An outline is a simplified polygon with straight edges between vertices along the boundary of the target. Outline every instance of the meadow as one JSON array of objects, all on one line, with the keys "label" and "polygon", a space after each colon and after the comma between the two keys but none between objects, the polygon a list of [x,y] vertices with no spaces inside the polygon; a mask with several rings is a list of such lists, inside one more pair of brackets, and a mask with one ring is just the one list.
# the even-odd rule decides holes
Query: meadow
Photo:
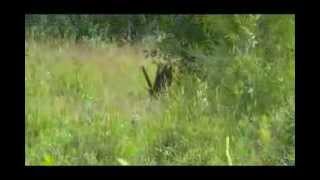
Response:
[{"label": "meadow", "polygon": [[[118,47],[111,43],[74,43],[62,40],[37,41],[29,39],[25,62],[26,134],[25,141],[26,165],[294,165],[295,154],[294,139],[294,61],[290,61],[290,66],[277,65],[283,75],[287,75],[280,79],[264,74],[258,60],[252,62],[253,57],[242,57],[242,64],[234,63],[230,66],[215,65],[212,71],[212,81],[206,82],[188,75],[182,79],[179,85],[175,83],[158,99],[151,98],[147,91],[147,85],[140,68],[141,64],[145,66],[153,79],[156,68],[152,61],[143,55],[141,46],[128,46]],[[250,88],[248,95],[255,93],[249,101],[242,101],[241,96],[237,96],[241,90],[241,73],[248,75],[257,83],[253,86],[254,92]],[[241,70],[240,75],[233,71],[236,67]],[[232,87],[232,93],[226,90],[225,86]],[[223,79],[225,84],[217,83],[217,79]],[[227,70],[221,72],[222,67]]]}]

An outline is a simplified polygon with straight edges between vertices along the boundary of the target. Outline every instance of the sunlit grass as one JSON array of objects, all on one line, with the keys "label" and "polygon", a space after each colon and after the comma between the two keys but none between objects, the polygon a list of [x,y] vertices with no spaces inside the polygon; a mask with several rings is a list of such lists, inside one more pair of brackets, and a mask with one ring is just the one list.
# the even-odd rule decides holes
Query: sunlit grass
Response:
[{"label": "sunlit grass", "polygon": [[[145,65],[152,77],[155,72],[155,66],[142,55],[140,47],[126,47],[118,48],[112,45],[94,46],[64,42],[40,42],[30,41],[28,49],[29,54],[26,58],[26,163],[30,165],[226,165],[230,164],[237,165],[284,165],[283,156],[289,158],[286,162],[294,163],[294,146],[287,144],[280,138],[285,130],[285,125],[287,109],[276,111],[267,116],[253,113],[253,117],[237,116],[231,113],[222,101],[230,99],[228,92],[218,91],[219,87],[212,88],[199,81],[186,80],[183,88],[173,85],[168,94],[157,100],[150,98],[146,89],[147,85],[140,70],[140,65]],[[254,64],[250,64],[250,69],[254,74],[260,70]],[[250,123],[251,118],[259,119],[258,123]],[[234,79],[227,79],[228,84]],[[211,97],[210,102],[205,97]],[[228,141],[228,150],[225,149]]]}]

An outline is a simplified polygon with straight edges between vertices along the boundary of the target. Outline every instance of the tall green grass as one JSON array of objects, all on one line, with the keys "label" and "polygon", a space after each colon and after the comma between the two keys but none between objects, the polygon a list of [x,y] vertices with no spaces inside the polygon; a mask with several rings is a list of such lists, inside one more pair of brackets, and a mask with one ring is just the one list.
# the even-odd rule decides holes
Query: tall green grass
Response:
[{"label": "tall green grass", "polygon": [[[267,71],[262,59],[250,55],[234,58],[229,61],[227,57],[212,57],[210,68],[209,81],[202,81],[190,75],[181,79],[180,84],[173,84],[169,91],[158,99],[152,99],[148,96],[146,83],[139,67],[144,64],[152,77],[155,72],[155,66],[140,53],[140,47],[126,47],[118,48],[110,44],[94,43],[76,44],[65,41],[53,41],[43,42],[30,40],[26,60],[26,165],[33,165],[294,165],[295,160],[294,133],[294,61],[284,59]],[[220,58],[226,61],[220,62]]]}]

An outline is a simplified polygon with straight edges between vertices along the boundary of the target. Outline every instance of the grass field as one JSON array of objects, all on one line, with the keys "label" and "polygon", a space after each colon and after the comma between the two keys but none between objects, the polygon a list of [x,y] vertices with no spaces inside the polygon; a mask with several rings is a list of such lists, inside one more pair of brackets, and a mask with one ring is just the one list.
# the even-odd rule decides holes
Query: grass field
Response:
[{"label": "grass field", "polygon": [[[140,69],[140,65],[145,65],[150,75],[154,75],[156,67],[142,55],[140,47],[126,47],[118,48],[109,44],[92,47],[84,44],[76,44],[65,42],[43,42],[29,41],[26,59],[26,72],[25,76],[26,88],[26,140],[25,149],[26,157],[25,161],[26,165],[294,165],[295,158],[294,141],[294,127],[287,127],[288,123],[294,125],[294,88],[290,94],[288,104],[280,105],[265,114],[252,111],[250,116],[238,116],[223,103],[231,95],[215,86],[185,76],[180,86],[173,84],[168,93],[157,100],[150,98],[146,89],[147,85]],[[290,73],[295,72],[293,67]]]}]

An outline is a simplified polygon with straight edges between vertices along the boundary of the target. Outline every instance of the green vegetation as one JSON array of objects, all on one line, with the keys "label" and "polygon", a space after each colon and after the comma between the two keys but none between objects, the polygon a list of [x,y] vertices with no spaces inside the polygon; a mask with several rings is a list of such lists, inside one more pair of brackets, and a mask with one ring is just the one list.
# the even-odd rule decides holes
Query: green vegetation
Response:
[{"label": "green vegetation", "polygon": [[[240,15],[178,16],[141,15],[137,16],[29,15],[26,19],[26,72],[25,76],[26,88],[26,145],[26,165],[295,165],[295,68],[294,15]],[[145,79],[140,67],[144,65],[153,80],[158,66],[155,62],[171,63],[175,70],[172,85],[157,98],[150,97]],[[156,57],[145,57],[144,49],[159,51]]]}]

